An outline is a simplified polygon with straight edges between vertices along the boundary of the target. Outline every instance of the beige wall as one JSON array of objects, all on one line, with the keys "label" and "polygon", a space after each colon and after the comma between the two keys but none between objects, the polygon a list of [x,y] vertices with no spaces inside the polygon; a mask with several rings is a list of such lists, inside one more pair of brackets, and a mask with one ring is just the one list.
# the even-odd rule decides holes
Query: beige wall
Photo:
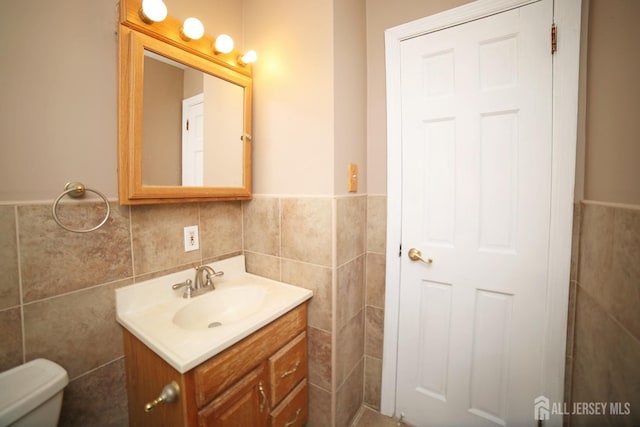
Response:
[{"label": "beige wall", "polygon": [[366,130],[366,20],[365,0],[335,0],[334,5],[334,105],[335,134],[334,139],[334,194],[344,194],[348,193],[348,163],[358,164],[358,193],[367,193]]},{"label": "beige wall", "polygon": [[180,159],[181,155],[182,125],[182,102],[184,89],[183,84],[185,72],[181,69],[172,65],[145,56],[145,87],[148,89],[143,91],[143,142],[142,146],[143,170],[142,181],[148,185],[181,185],[182,180]]},{"label": "beige wall", "polygon": [[253,125],[254,143],[254,191],[258,194],[333,194],[334,130],[333,106],[334,102],[333,6],[331,1],[302,0],[293,2],[288,0],[245,0],[245,42],[259,53],[259,61],[254,68],[254,121]]},{"label": "beige wall", "polygon": [[241,187],[243,180],[243,158],[244,144],[241,138],[243,134],[244,100],[244,89],[240,86],[228,82],[219,78],[204,76],[204,151],[203,155],[204,169],[204,184],[216,186]]},{"label": "beige wall", "polygon": [[37,0],[27,0],[19,2],[0,2],[0,72],[2,88],[2,101],[0,105],[0,201],[52,199],[62,192],[65,183],[71,180],[81,180],[89,187],[99,189],[112,197],[117,195],[116,160],[116,71],[117,27],[116,0],[45,2]]},{"label": "beige wall", "polygon": [[260,0],[245,0],[245,41],[259,52],[259,60],[254,66],[254,188],[255,194],[300,194],[315,195],[347,193],[347,165],[352,162],[358,165],[360,178],[359,193],[366,192],[366,71],[365,0],[316,1]]},{"label": "beige wall", "polygon": [[629,0],[591,0],[589,14],[589,29],[587,65],[586,157],[585,174],[585,199],[632,204],[640,204],[640,83],[640,50],[637,45],[640,38],[640,2]]}]

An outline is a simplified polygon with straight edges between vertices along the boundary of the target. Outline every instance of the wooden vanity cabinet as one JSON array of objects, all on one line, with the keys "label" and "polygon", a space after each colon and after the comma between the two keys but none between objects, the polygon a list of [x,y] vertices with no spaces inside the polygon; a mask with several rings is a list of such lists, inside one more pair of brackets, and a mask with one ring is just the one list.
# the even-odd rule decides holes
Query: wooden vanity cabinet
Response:
[{"label": "wooden vanity cabinet", "polygon": [[[191,426],[208,427],[213,426],[298,427],[304,425],[308,417],[307,356],[307,303],[303,303],[229,348],[182,375],[125,329],[123,333],[129,404],[130,426]],[[144,412],[145,405],[157,398],[163,387],[174,380],[180,387],[180,398],[173,403],[162,403],[149,413]]]}]

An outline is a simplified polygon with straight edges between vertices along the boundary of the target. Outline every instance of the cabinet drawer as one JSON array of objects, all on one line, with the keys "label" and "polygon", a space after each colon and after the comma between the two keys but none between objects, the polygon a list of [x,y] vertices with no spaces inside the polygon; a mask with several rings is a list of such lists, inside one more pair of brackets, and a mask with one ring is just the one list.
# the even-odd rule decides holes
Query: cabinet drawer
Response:
[{"label": "cabinet drawer", "polygon": [[272,406],[276,406],[294,387],[299,381],[307,376],[308,367],[307,362],[307,339],[306,332],[301,333],[268,359],[270,380],[270,398]]},{"label": "cabinet drawer", "polygon": [[303,379],[294,389],[282,402],[276,409],[271,412],[270,421],[270,427],[302,427],[307,420],[308,416],[308,393],[307,380]]},{"label": "cabinet drawer", "polygon": [[279,349],[306,330],[307,304],[301,305],[272,322],[238,343],[209,360],[194,368],[194,378],[196,394],[196,403],[199,408],[203,406],[237,381]]}]

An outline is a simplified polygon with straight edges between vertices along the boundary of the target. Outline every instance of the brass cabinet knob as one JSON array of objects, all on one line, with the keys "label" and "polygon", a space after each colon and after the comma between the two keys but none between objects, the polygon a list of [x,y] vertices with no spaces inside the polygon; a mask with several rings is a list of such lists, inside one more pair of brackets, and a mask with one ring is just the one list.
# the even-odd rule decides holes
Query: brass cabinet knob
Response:
[{"label": "brass cabinet knob", "polygon": [[158,404],[163,403],[168,403],[173,402],[177,400],[179,395],[179,385],[174,381],[165,386],[162,391],[159,397],[152,401],[146,404],[144,409],[147,413],[152,411]]}]

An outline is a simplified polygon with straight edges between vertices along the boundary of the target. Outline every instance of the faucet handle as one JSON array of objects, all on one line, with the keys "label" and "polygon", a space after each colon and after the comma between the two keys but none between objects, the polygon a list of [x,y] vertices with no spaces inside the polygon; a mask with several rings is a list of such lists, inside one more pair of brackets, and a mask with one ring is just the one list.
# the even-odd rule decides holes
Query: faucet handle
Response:
[{"label": "faucet handle", "polygon": [[212,279],[214,277],[219,277],[225,274],[222,270],[217,272],[211,268],[207,270],[205,286],[211,286],[215,288]]},{"label": "faucet handle", "polygon": [[187,288],[191,288],[192,283],[193,283],[191,279],[186,279],[186,281],[185,282],[179,283],[172,285],[172,289],[174,289],[175,290],[186,286]]},{"label": "faucet handle", "polygon": [[180,283],[172,285],[172,289],[176,290],[180,288],[185,287],[184,293],[183,294],[183,298],[191,298],[193,289],[191,285],[193,283],[191,279],[186,279],[185,282]]}]

